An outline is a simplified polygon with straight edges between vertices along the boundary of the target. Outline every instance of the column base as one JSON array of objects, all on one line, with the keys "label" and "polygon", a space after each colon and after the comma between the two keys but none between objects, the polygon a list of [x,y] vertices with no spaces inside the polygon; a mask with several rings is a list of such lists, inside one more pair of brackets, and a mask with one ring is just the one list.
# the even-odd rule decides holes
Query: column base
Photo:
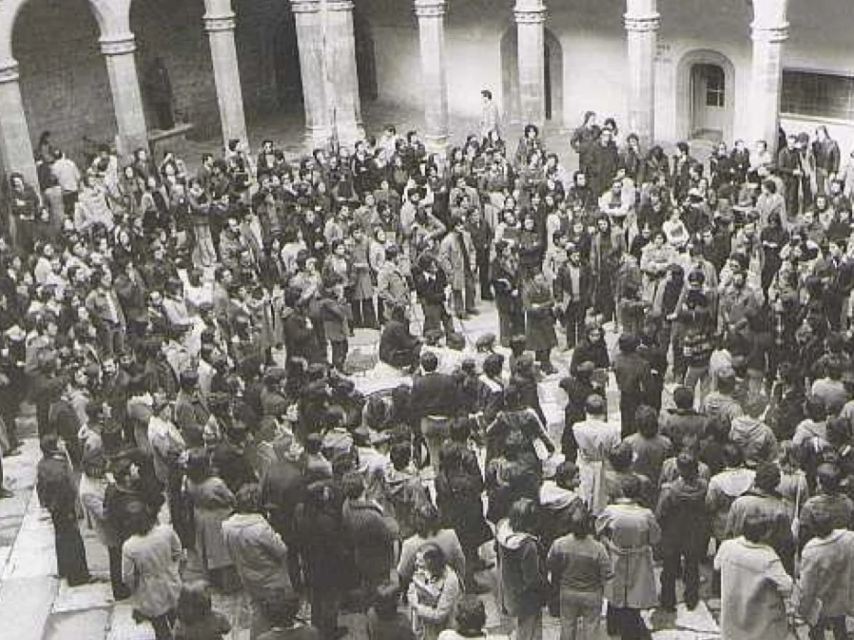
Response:
[{"label": "column base", "polygon": [[339,146],[347,146],[352,152],[355,143],[365,139],[365,131],[361,123],[354,122],[348,123],[339,123],[337,125],[338,140]]},{"label": "column base", "polygon": [[447,135],[424,134],[424,140],[425,148],[428,153],[446,154],[449,147],[449,136]]},{"label": "column base", "polygon": [[150,148],[147,132],[143,133],[128,135],[117,134],[115,140],[116,153],[119,158],[130,157],[136,150],[142,148],[149,152]]},{"label": "column base", "polygon": [[328,127],[322,126],[317,126],[313,127],[307,127],[304,139],[304,143],[307,150],[310,154],[315,149],[327,149],[330,139],[330,131]]}]

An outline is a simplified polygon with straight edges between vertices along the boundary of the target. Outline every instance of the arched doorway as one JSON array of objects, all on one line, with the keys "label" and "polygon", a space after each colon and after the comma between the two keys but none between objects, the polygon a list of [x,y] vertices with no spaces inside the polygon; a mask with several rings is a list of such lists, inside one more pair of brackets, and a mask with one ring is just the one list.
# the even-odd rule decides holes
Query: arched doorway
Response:
[{"label": "arched doorway", "polygon": [[[544,76],[546,121],[560,125],[563,118],[563,55],[561,43],[550,30],[544,29]],[[500,46],[502,65],[502,84],[504,100],[504,115],[507,122],[519,123],[521,108],[519,90],[518,63],[518,42],[517,29],[514,24],[503,35]]]},{"label": "arched doorway", "polygon": [[702,50],[687,53],[680,62],[678,72],[677,113],[680,137],[696,140],[706,140],[714,142],[732,138],[734,106],[734,67],[727,57],[717,52]]},{"label": "arched doorway", "polygon": [[378,89],[374,41],[369,22],[356,7],[354,11],[354,27],[355,49],[359,92],[360,100],[365,101],[372,101],[378,99]]},{"label": "arched doorway", "polygon": [[19,64],[22,99],[34,145],[42,132],[50,130],[52,144],[60,148],[83,167],[89,151],[99,143],[113,144],[117,127],[106,65],[98,45],[100,30],[87,0],[68,0],[58,3],[47,0],[29,0],[22,7],[13,27],[12,51]]}]

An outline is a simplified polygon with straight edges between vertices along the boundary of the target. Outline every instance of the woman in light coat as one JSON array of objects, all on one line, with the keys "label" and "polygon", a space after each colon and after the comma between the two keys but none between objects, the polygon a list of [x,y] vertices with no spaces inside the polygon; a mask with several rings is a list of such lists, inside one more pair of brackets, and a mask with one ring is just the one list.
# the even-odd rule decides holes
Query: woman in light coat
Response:
[{"label": "woman in light coat", "polygon": [[758,515],[751,515],[745,520],[742,536],[725,541],[721,546],[714,560],[714,569],[721,571],[721,613],[720,620],[722,640],[763,640],[788,638],[788,629],[785,598],[792,591],[793,583],[775,550],[766,543],[771,532],[770,520]]},{"label": "woman in light coat", "polygon": [[287,566],[288,548],[259,511],[259,488],[257,484],[246,484],[237,491],[235,513],[222,523],[222,531],[224,542],[241,582],[251,601],[253,614],[250,636],[253,640],[272,627],[263,614],[263,602],[270,592],[291,592],[292,588]]},{"label": "woman in light coat", "polygon": [[175,617],[175,610],[181,590],[179,567],[183,552],[179,538],[170,526],[157,523],[156,519],[142,503],[134,503],[129,509],[129,527],[133,534],[122,546],[122,570],[123,580],[132,593],[135,617],[141,617],[151,622],[157,640],[170,640],[173,636],[171,630]]},{"label": "woman in light coat", "polygon": [[661,530],[652,511],[637,503],[642,490],[640,480],[634,475],[623,480],[622,489],[624,497],[607,506],[599,516],[596,525],[597,533],[605,539],[614,567],[614,579],[607,584],[605,594],[608,601],[607,624],[609,636],[619,634],[624,638],[649,638],[649,633],[640,614],[641,610],[655,607],[658,602],[652,548],[661,540]]}]

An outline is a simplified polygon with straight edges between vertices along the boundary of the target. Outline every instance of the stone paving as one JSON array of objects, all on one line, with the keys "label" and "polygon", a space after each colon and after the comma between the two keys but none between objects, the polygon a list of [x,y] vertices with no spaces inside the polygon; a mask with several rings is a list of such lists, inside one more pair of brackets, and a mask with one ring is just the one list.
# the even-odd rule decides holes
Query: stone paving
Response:
[{"label": "stone paving", "polygon": [[[13,640],[148,640],[154,637],[149,625],[137,625],[132,618],[132,606],[127,602],[113,603],[108,580],[108,562],[105,550],[81,521],[90,569],[101,581],[90,585],[70,588],[56,577],[52,527],[49,517],[40,505],[34,491],[35,468],[39,455],[36,439],[26,438],[21,455],[4,460],[6,468],[6,486],[14,492],[14,497],[0,502],[0,638]],[[719,637],[718,625],[704,600],[694,612],[689,612],[681,605],[675,615],[651,612],[649,616],[656,640],[713,640]],[[234,627],[229,640],[248,640],[249,613],[246,599],[239,595],[215,597],[215,608],[228,616]],[[541,399],[553,435],[559,437],[565,399],[557,384],[559,374],[546,379],[541,386]],[[498,326],[494,308],[483,304],[483,313],[458,326],[472,346],[477,336]],[[363,362],[375,360],[378,332],[358,331],[351,346],[351,359]],[[511,626],[499,613],[492,594],[482,597],[487,607],[490,638],[508,637]],[[355,614],[342,615],[341,623],[349,628],[348,639],[363,640],[366,636],[364,616]],[[555,640],[559,637],[559,620],[546,615],[544,619],[544,639]],[[570,352],[555,350],[554,363],[562,373],[568,368]],[[482,583],[495,586],[494,570],[478,575]],[[20,420],[23,433],[33,432],[31,415]],[[190,556],[185,573],[193,576],[199,572]],[[615,397],[609,404],[613,419],[619,419]],[[391,385],[400,381],[379,378],[372,384]],[[493,554],[488,543],[482,550],[484,557]],[[600,638],[607,637],[602,629]]]}]

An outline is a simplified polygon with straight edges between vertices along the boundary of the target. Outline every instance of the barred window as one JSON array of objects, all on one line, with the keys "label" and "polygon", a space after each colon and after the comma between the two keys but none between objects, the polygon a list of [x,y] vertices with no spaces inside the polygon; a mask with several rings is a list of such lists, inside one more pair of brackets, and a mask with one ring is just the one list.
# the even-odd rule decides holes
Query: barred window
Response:
[{"label": "barred window", "polygon": [[788,114],[845,120],[854,120],[854,77],[835,74],[795,70],[784,70],[782,80],[781,112]]}]

